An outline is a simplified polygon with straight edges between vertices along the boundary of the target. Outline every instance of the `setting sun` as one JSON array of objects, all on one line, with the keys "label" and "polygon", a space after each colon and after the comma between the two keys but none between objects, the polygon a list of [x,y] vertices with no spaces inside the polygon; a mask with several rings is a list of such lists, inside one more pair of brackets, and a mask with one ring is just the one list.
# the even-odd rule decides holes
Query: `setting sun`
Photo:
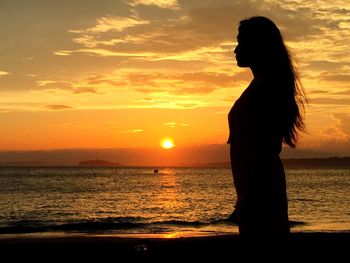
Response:
[{"label": "setting sun", "polygon": [[175,146],[173,140],[168,138],[164,139],[163,139],[161,143],[162,148],[167,149],[171,149]]}]

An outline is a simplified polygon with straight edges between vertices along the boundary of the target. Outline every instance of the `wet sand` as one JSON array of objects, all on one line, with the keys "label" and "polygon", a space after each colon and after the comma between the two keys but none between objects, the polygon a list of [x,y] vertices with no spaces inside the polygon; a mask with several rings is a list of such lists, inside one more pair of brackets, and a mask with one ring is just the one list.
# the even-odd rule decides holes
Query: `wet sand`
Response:
[{"label": "wet sand", "polygon": [[[0,237],[0,252],[3,258],[8,258],[8,263],[20,259],[38,261],[42,262],[79,260],[80,261],[90,260],[120,262],[129,262],[133,260],[173,261],[178,260],[184,261],[189,260],[214,260],[218,262],[228,261],[235,262],[247,262],[247,256],[253,257],[258,260],[263,258],[256,249],[248,250],[243,250],[237,235],[171,238],[140,237],[100,236],[92,236],[85,235],[81,236],[45,237],[22,237],[8,238]],[[323,233],[311,232],[302,232],[300,233],[292,233],[286,251],[282,254],[280,250],[276,251],[275,255],[278,262],[346,262],[348,257],[348,250],[350,242],[350,232]]]}]

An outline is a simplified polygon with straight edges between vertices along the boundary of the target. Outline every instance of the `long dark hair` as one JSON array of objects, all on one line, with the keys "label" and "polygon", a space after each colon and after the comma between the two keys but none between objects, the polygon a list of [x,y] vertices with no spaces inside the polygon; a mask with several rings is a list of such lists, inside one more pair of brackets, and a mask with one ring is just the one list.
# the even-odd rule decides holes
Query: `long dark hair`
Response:
[{"label": "long dark hair", "polygon": [[280,84],[279,97],[282,100],[281,105],[283,105],[283,121],[281,129],[283,142],[293,148],[296,146],[300,133],[305,131],[305,125],[303,119],[303,114],[305,110],[305,106],[307,99],[296,68],[280,32],[275,23],[266,17],[256,16],[240,21],[239,34],[247,40],[250,44],[254,59],[254,66],[259,67],[267,67],[278,75]]}]

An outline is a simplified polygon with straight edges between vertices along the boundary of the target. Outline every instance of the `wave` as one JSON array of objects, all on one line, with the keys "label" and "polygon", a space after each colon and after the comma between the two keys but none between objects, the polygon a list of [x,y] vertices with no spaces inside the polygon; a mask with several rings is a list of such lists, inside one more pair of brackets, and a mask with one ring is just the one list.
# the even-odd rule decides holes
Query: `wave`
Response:
[{"label": "wave", "polygon": [[[228,227],[236,224],[226,219],[218,219],[206,222],[196,221],[191,221],[171,220],[147,222],[144,218],[124,217],[118,218],[107,218],[96,220],[96,219],[71,222],[63,222],[59,223],[36,220],[25,220],[14,222],[5,226],[0,227],[0,234],[14,234],[37,233],[49,232],[88,233],[96,233],[114,231],[132,231],[130,230],[139,231],[144,230],[150,232],[163,229],[180,228],[197,228],[223,225]],[[297,221],[290,221],[290,226],[293,227],[299,225],[305,224],[305,222]]]}]

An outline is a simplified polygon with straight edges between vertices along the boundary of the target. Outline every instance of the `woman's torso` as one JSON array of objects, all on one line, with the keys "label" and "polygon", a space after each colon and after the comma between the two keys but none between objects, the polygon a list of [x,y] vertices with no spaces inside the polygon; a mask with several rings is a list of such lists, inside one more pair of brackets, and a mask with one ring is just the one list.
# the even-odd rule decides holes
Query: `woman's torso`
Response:
[{"label": "woman's torso", "polygon": [[234,104],[230,111],[228,116],[229,120],[230,135],[229,137],[231,164],[237,195],[238,203],[245,198],[256,203],[267,199],[282,203],[270,203],[273,207],[286,205],[286,195],[284,170],[279,156],[282,145],[281,125],[283,116],[281,114],[283,111],[279,108],[281,104],[276,98],[276,96],[271,96],[271,89],[275,89],[275,86],[271,87],[266,85],[272,81],[253,80],[251,83]]}]

